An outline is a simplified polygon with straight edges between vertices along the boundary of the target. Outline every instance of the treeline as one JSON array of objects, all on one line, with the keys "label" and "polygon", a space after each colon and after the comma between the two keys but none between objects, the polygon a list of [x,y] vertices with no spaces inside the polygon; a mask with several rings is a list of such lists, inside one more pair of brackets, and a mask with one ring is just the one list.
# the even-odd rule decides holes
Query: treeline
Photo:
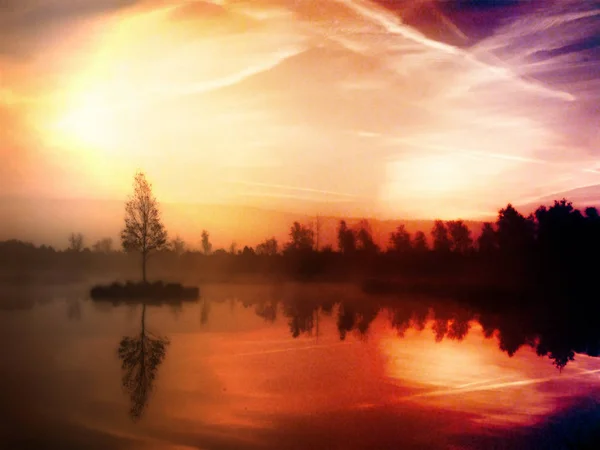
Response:
[{"label": "treeline", "polygon": [[[177,235],[153,255],[150,263],[151,273],[160,274],[171,271],[175,277],[180,271],[206,278],[220,278],[242,273],[301,277],[350,278],[357,276],[393,277],[406,275],[413,277],[434,275],[455,278],[468,277],[471,282],[536,283],[551,280],[555,288],[575,289],[575,284],[591,283],[598,269],[597,255],[600,250],[600,218],[596,208],[587,208],[582,212],[574,208],[571,202],[563,199],[548,207],[540,206],[532,215],[524,216],[510,204],[499,211],[496,221],[484,223],[476,239],[463,220],[445,221],[437,220],[427,236],[422,230],[411,235],[402,224],[389,235],[387,248],[380,248],[376,243],[368,221],[364,220],[351,228],[344,219],[338,223],[336,248],[320,245],[319,233],[311,225],[294,222],[290,228],[288,240],[281,245],[273,236],[255,247],[246,246],[239,248],[233,243],[229,249],[213,249],[209,232],[202,230],[201,250],[193,250]],[[69,249],[60,251],[47,246],[36,246],[18,241],[0,242],[0,264],[3,269],[26,268],[62,268],[82,270],[107,270],[126,273],[139,269],[137,255],[119,251],[110,238],[102,239],[87,247],[83,234],[73,233],[68,237]]]}]

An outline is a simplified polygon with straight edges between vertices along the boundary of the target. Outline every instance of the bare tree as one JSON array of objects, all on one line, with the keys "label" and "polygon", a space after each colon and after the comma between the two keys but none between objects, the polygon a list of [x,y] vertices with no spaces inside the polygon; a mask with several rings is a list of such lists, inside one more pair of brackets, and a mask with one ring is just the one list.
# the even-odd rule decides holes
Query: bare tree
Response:
[{"label": "bare tree", "polygon": [[148,257],[152,252],[166,248],[167,242],[167,232],[162,222],[158,203],[152,191],[152,186],[147,180],[144,173],[139,172],[135,175],[134,182],[134,191],[127,202],[126,207],[125,227],[121,233],[122,246],[126,252],[139,251],[142,256],[142,270],[143,282],[146,283],[146,266]]},{"label": "bare tree", "polygon": [[212,245],[210,242],[209,238],[210,236],[207,230],[203,230],[201,235],[202,239],[201,243],[204,255],[210,255],[212,252]]},{"label": "bare tree", "polygon": [[93,251],[97,253],[99,253],[108,254],[112,252],[113,242],[114,241],[110,238],[103,238],[96,242],[92,247]]},{"label": "bare tree", "polygon": [[318,251],[320,250],[320,242],[322,223],[321,218],[318,214],[316,217],[315,224],[315,250]]},{"label": "bare tree", "polygon": [[84,237],[82,233],[71,233],[68,238],[69,244],[69,250],[77,252],[81,252],[83,250],[84,244]]}]

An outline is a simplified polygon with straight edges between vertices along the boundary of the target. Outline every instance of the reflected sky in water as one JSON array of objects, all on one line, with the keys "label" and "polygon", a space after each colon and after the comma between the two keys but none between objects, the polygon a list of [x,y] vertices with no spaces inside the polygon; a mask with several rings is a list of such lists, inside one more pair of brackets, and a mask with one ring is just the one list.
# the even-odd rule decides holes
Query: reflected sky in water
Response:
[{"label": "reflected sky in water", "polygon": [[559,370],[548,355],[538,356],[535,341],[504,351],[502,340],[510,340],[505,328],[495,329],[473,311],[425,300],[392,304],[365,296],[344,286],[249,286],[207,285],[199,302],[176,305],[157,305],[94,303],[83,295],[86,289],[31,290],[27,307],[0,310],[0,338],[8,344],[0,365],[2,425],[0,431],[10,448],[169,448],[173,449],[386,448],[579,448],[597,434],[600,389],[600,359],[578,353]]}]

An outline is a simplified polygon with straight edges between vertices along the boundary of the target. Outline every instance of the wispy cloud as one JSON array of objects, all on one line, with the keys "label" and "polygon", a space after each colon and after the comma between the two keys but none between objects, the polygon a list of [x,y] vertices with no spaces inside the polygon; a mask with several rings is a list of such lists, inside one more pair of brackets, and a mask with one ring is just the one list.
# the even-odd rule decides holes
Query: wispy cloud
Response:
[{"label": "wispy cloud", "polygon": [[255,182],[236,180],[228,180],[229,183],[246,186],[267,188],[266,189],[270,190],[263,193],[257,193],[254,195],[274,195],[278,196],[283,195],[289,195],[287,194],[278,194],[270,191],[278,190],[283,191],[301,192],[313,194],[317,194],[320,196],[337,197],[355,199],[361,199],[361,197],[353,194],[311,188],[267,183]]}]

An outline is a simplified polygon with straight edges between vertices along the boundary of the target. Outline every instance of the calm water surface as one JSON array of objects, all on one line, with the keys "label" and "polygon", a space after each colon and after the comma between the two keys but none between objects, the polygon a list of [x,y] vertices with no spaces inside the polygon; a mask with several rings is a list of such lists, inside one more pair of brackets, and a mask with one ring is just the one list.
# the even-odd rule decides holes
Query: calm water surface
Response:
[{"label": "calm water surface", "polygon": [[554,448],[592,448],[600,417],[600,359],[577,353],[566,365],[536,353],[535,344],[529,345],[463,309],[418,300],[389,307],[346,286],[251,285],[215,285],[203,287],[202,301],[176,305],[94,303],[85,296],[85,287],[37,288],[25,292],[5,294],[0,312],[0,336],[5,349],[0,362],[0,432],[4,448],[119,449],[296,449],[413,448],[423,449]]}]

